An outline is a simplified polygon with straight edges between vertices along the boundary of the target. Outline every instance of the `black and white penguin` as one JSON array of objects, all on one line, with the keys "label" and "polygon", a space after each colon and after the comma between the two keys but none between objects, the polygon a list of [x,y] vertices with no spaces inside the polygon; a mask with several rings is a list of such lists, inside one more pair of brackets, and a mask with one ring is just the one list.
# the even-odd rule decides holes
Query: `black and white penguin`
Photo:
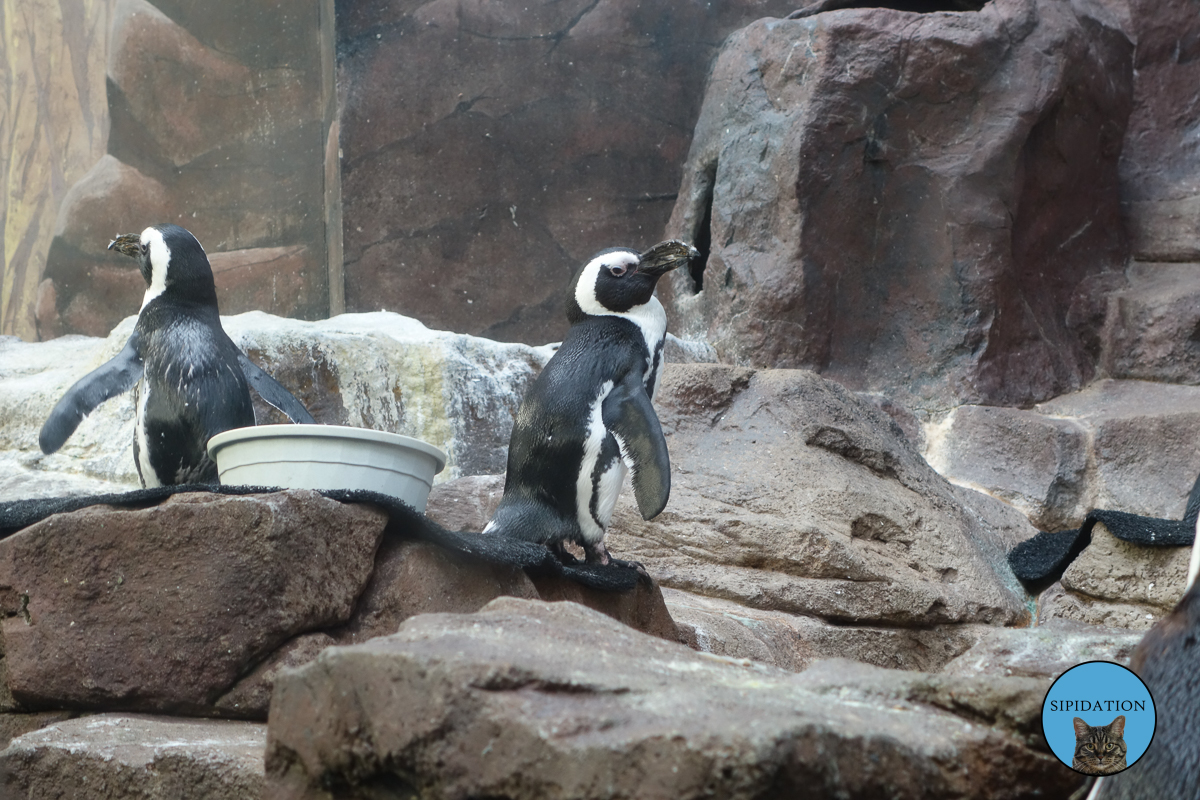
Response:
[{"label": "black and white penguin", "polygon": [[668,450],[652,401],[661,378],[666,322],[665,309],[653,294],[659,277],[698,256],[694,247],[673,239],[640,254],[628,248],[612,248],[595,255],[576,274],[568,304],[569,333],[528,392],[518,412],[510,442],[504,495],[485,533],[547,544],[566,564],[575,560],[563,547],[568,541],[582,545],[588,564],[626,564],[611,558],[602,542],[625,477],[630,471],[638,508],[644,519],[651,519],[665,508],[671,487]]},{"label": "black and white penguin", "polygon": [[224,430],[255,425],[248,382],[265,401],[284,412],[294,422],[313,423],[311,415],[294,396],[247,358],[221,328],[213,274],[203,247],[189,231],[174,224],[164,224],[147,228],[140,234],[123,234],[108,247],[137,260],[147,287],[133,334],[119,355],[76,382],[58,402],[41,429],[39,445],[45,454],[56,452],[73,433],[82,419],[102,402],[137,385],[134,459],[143,487],[218,482],[216,466],[207,453],[207,440]]}]

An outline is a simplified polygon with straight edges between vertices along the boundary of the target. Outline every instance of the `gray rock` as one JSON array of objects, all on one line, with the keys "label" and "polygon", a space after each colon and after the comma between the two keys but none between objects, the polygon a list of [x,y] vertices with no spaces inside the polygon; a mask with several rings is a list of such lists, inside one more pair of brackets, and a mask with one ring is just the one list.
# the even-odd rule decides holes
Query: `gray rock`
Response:
[{"label": "gray rock", "polygon": [[884,668],[937,672],[972,644],[976,626],[953,625],[905,628],[873,627],[869,625],[831,625],[813,617],[758,609],[730,601],[664,588],[663,595],[668,609],[680,630],[684,642],[700,652],[737,659],[748,659],[794,672],[802,671],[821,659],[844,658]]},{"label": "gray rock", "polygon": [[1187,496],[1200,471],[1200,452],[1190,444],[1200,438],[1200,387],[1172,385],[1159,382],[1099,380],[1082,390],[1035,406],[1034,411],[1048,417],[1072,419],[1089,431],[1091,442],[1089,488],[1084,493],[1088,506],[1162,518],[1180,519],[1184,512]]},{"label": "gray rock", "polygon": [[759,609],[814,616],[830,622],[908,627],[970,622],[1012,624],[1027,618],[1024,593],[1009,570],[1004,557],[1011,546],[1035,531],[1013,511],[979,495],[971,503],[929,467],[888,415],[836,384],[803,370],[753,370],[715,365],[668,365],[657,401],[672,460],[672,494],[666,510],[651,522],[640,519],[629,491],[622,492],[608,535],[610,552],[640,561],[663,586],[730,600]]},{"label": "gray rock", "polygon": [[1079,526],[1090,509],[1087,476],[1090,441],[1087,430],[1076,421],[1051,417],[1028,410],[967,405],[957,408],[931,431],[925,456],[934,469],[956,483],[986,492],[1015,506],[1039,529],[1052,531]]},{"label": "gray rock", "polygon": [[799,676],[752,662],[712,656],[641,634],[573,603],[544,604],[504,597],[474,615],[425,615],[408,620],[396,635],[349,647],[330,648],[302,669],[280,675],[272,700],[266,761],[269,799],[329,797],[329,793],[402,796],[542,798],[748,798],[765,796],[935,798],[1015,798],[1045,794],[1065,797],[1080,780],[1050,756],[1040,738],[1039,711],[1048,682],[1024,678],[961,678],[882,670],[846,661],[824,662]]},{"label": "gray rock", "polygon": [[975,638],[974,644],[943,666],[942,674],[969,677],[992,675],[1055,678],[1069,668],[1087,661],[1100,660],[1127,665],[1134,649],[1142,637],[1141,633],[1125,629],[1075,622],[1058,617],[1032,627],[1024,628],[1002,628],[991,626],[975,626],[964,634]]},{"label": "gray rock", "polygon": [[0,753],[0,782],[6,798],[25,800],[55,800],[62,798],[136,798],[140,800],[243,800],[262,796],[264,782],[263,757],[267,726],[248,722],[174,719],[133,715],[105,714],[61,722],[19,737]]},{"label": "gray rock", "polygon": [[709,339],[724,360],[757,366],[812,368],[857,390],[888,391],[910,405],[946,410],[963,401],[1012,406],[1042,400],[1083,385],[1092,376],[1093,360],[1066,322],[1069,301],[1082,279],[1123,266],[1129,245],[1120,220],[1117,164],[1132,99],[1132,47],[1121,18],[1101,4],[1054,0],[993,0],[976,13],[911,14],[884,8],[845,9],[800,20],[760,19],[728,37],[712,71],[668,232],[704,244],[708,262],[664,280],[676,333]]}]

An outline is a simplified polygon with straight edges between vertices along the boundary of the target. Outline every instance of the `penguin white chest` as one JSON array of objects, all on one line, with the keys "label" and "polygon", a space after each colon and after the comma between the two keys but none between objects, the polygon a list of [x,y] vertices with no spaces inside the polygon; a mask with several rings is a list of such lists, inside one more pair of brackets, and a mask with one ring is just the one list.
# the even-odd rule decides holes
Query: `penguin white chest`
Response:
[{"label": "penguin white chest", "polygon": [[628,470],[621,456],[622,444],[606,427],[603,420],[603,403],[614,387],[613,381],[605,381],[590,406],[584,443],[584,452],[576,482],[576,517],[585,541],[593,544],[602,540],[609,523]]},{"label": "penguin white chest", "polygon": [[161,486],[162,484],[150,462],[150,446],[146,423],[146,411],[150,394],[150,383],[143,377],[138,386],[138,393],[135,423],[135,431],[138,471],[144,486],[150,488]]}]

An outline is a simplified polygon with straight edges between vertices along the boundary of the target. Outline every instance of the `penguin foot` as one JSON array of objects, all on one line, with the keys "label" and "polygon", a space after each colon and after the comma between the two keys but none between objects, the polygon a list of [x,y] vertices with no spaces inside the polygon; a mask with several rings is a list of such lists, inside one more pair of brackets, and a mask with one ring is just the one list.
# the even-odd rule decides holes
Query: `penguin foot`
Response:
[{"label": "penguin foot", "polygon": [[608,566],[613,566],[635,570],[641,575],[649,579],[648,573],[640,562],[623,560],[614,558],[609,554],[602,541],[591,544],[583,544],[587,563]]},{"label": "penguin foot", "polygon": [[570,566],[576,565],[580,563],[579,559],[567,549],[565,541],[560,540],[551,543],[547,545],[552,554],[556,556],[563,565]]}]

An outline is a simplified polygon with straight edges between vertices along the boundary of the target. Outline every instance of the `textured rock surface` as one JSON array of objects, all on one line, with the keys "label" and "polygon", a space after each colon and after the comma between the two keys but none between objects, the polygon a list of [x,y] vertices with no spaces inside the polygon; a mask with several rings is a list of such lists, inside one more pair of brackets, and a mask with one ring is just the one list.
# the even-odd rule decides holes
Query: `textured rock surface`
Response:
[{"label": "textured rock surface", "polygon": [[845,658],[885,668],[937,672],[974,642],[976,626],[957,625],[905,628],[875,627],[864,625],[831,625],[813,617],[757,609],[729,601],[666,588],[663,593],[669,611],[680,631],[682,640],[691,647],[701,652],[738,659],[747,658],[793,672],[801,671],[820,659]]},{"label": "textured rock surface", "polygon": [[1200,452],[1189,443],[1200,438],[1200,388],[1151,382],[1101,380],[1078,392],[1035,406],[1034,411],[1050,417],[1069,417],[1090,431],[1093,465],[1089,478],[1093,487],[1085,492],[1090,507],[1118,510],[1148,516],[1176,519],[1182,518],[1187,496],[1200,472]]},{"label": "textured rock surface", "polygon": [[[0,712],[0,751],[6,748],[12,740],[26,733],[40,729],[66,720],[75,718],[78,714],[68,711],[50,711],[48,712],[18,713],[6,713]],[[0,780],[0,787],[4,782]]]},{"label": "textured rock surface", "polygon": [[1029,628],[1002,628],[991,626],[975,626],[966,634],[975,638],[975,643],[943,667],[942,674],[967,677],[989,675],[1054,678],[1071,667],[1087,661],[1100,660],[1127,665],[1134,649],[1142,636],[1140,632],[1080,623],[1062,619],[1053,619]]},{"label": "textured rock surface", "polygon": [[1118,540],[1100,522],[1093,527],[1091,543],[1067,569],[1059,583],[1046,590],[1039,599],[1039,621],[1061,619],[1135,630],[1146,630],[1172,609],[1183,594],[1191,548],[1187,547],[1150,548]]},{"label": "textured rock surface", "polygon": [[55,800],[65,798],[134,798],[141,800],[243,800],[261,796],[264,784],[262,759],[266,725],[243,722],[175,719],[107,714],[63,722],[18,738],[0,754],[0,783],[5,797],[23,800]]},{"label": "textured rock surface", "polygon": [[7,684],[17,702],[27,708],[80,708],[204,712],[256,664],[294,636],[346,622],[368,578],[386,517],[371,507],[344,505],[305,491],[238,497],[183,493],[145,510],[109,509],[101,505],[49,518],[0,542],[0,598]]},{"label": "textured rock surface", "polygon": [[[431,330],[412,319],[385,313],[345,315],[315,323],[287,320],[256,312],[223,319],[223,324],[235,342],[305,403],[318,422],[364,427],[410,435],[440,447],[449,454],[449,464],[436,481],[468,474],[503,472],[513,417],[528,385],[553,352],[549,347],[531,348]],[[115,491],[138,486],[132,455],[134,410],[131,392],[111,399],[86,418],[60,452],[43,457],[36,437],[48,411],[73,382],[120,351],[131,332],[134,319],[124,320],[106,339],[67,338],[35,345],[0,338],[0,415],[7,421],[0,429],[0,500],[75,492]],[[256,413],[260,423],[287,420],[256,399]]]},{"label": "textured rock surface", "polygon": [[669,365],[656,401],[672,458],[672,496],[665,511],[649,523],[640,519],[629,491],[623,492],[608,537],[610,552],[642,562],[661,585],[730,600],[761,609],[814,616],[838,623],[909,626],[969,622],[1012,624],[1027,618],[1024,593],[1010,573],[1004,555],[1012,545],[1035,532],[1025,519],[996,501],[978,495],[971,501],[932,470],[886,414],[832,382],[802,370],[754,370],[710,365]]},{"label": "textured rock surface", "polygon": [[965,679],[886,671],[842,661],[828,662],[798,676],[750,662],[716,658],[645,636],[574,604],[539,604],[505,597],[476,615],[427,615],[407,621],[398,634],[356,646],[326,650],[313,664],[281,676],[273,695],[267,750],[268,798],[315,798],[354,792],[472,797],[569,798],[628,796],[655,798],[798,796],[812,797],[1023,797],[1038,792],[1066,796],[1079,779],[1045,752],[1037,719],[1047,682],[1023,678]]},{"label": "textured rock surface", "polygon": [[347,309],[368,312],[383,307],[420,318],[431,326],[531,344],[560,339],[564,333],[563,292],[574,270],[598,249],[616,245],[645,247],[659,240],[674,199],[711,59],[725,35],[762,15],[788,13],[794,6],[785,0],[744,0],[708,5],[652,0],[535,0],[517,5],[451,0],[372,0],[339,6],[337,21]]},{"label": "textured rock surface", "polygon": [[969,402],[1022,405],[1080,387],[1092,375],[1092,360],[1065,322],[1071,294],[1086,276],[1122,266],[1128,249],[1119,214],[1117,163],[1131,101],[1132,47],[1117,18],[1098,5],[1050,0],[994,0],[977,13],[915,15],[884,9],[841,10],[795,21],[760,20],[731,35],[714,67],[668,232],[700,241],[709,254],[706,266],[671,276],[675,328],[710,340],[725,359],[762,366],[810,367],[858,389],[887,389],[934,408]]},{"label": "textured rock surface", "polygon": [[1122,194],[1136,258],[1149,261],[1200,261],[1200,236],[1194,223],[1200,210],[1200,145],[1193,134],[1200,121],[1200,97],[1194,88],[1200,83],[1200,19],[1191,0],[1128,0],[1132,34],[1137,42],[1134,85],[1135,99],[1120,165]]},{"label": "textured rock surface", "polygon": [[1107,294],[1105,322],[1101,335],[1101,366],[1103,373],[1110,377],[1200,385],[1200,264],[1155,264],[1135,263],[1125,272],[1125,284]]},{"label": "textured rock surface", "polygon": [[1078,526],[1091,507],[1087,471],[1090,453],[1088,431],[1074,420],[1053,418],[1027,410],[979,406],[961,406],[953,411],[930,435],[925,457],[938,472],[956,483],[984,491],[1009,503],[1022,511],[1041,530],[1058,530]]}]

